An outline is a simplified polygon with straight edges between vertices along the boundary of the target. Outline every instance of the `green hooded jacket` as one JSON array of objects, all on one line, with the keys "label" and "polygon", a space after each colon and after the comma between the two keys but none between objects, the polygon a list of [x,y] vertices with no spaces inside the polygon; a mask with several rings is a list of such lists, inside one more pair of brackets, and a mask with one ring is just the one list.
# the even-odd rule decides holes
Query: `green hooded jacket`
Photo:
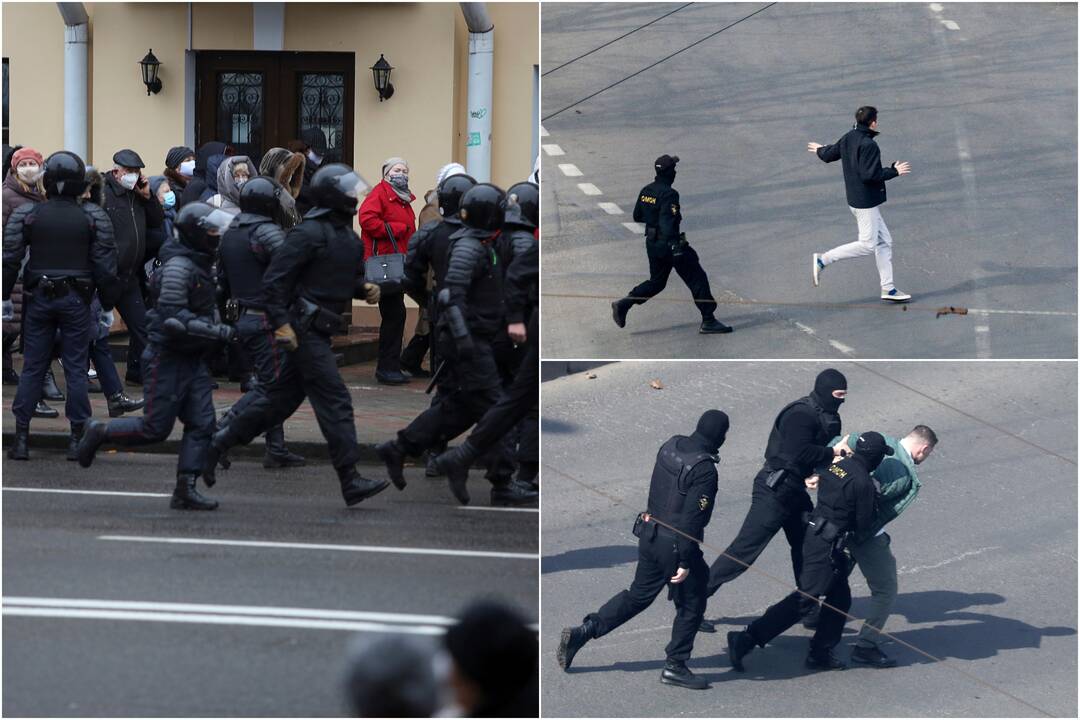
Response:
[{"label": "green hooded jacket", "polygon": [[[856,536],[855,543],[862,543],[876,535],[887,524],[898,517],[916,498],[921,487],[913,459],[897,438],[883,434],[886,444],[894,450],[893,456],[886,456],[879,466],[871,475],[877,487],[877,494],[873,522],[869,530]],[[860,433],[851,432],[849,436],[848,445],[853,452]],[[829,442],[830,447],[841,441],[839,436]]]}]

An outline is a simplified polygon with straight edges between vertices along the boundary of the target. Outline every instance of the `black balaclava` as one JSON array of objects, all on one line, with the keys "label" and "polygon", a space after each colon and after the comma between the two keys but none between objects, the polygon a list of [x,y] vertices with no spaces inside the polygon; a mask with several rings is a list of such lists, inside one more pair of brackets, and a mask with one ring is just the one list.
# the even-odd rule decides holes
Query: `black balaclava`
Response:
[{"label": "black balaclava", "polygon": [[670,156],[665,154],[657,158],[654,163],[654,167],[656,175],[656,180],[672,184],[676,175],[676,165],[679,161],[678,156]]},{"label": "black balaclava", "polygon": [[726,413],[713,409],[705,412],[698,421],[697,426],[691,437],[713,451],[717,450],[724,443],[729,425],[729,419]]},{"label": "black balaclava", "polygon": [[844,400],[833,396],[832,392],[836,390],[847,390],[847,382],[845,376],[835,369],[829,368],[819,373],[816,379],[813,394],[822,408],[829,412],[836,413]]},{"label": "black balaclava", "polygon": [[868,432],[862,434],[856,443],[854,456],[863,462],[868,472],[873,472],[880,464],[885,456],[894,454],[893,449],[888,446],[882,435],[876,432]]}]

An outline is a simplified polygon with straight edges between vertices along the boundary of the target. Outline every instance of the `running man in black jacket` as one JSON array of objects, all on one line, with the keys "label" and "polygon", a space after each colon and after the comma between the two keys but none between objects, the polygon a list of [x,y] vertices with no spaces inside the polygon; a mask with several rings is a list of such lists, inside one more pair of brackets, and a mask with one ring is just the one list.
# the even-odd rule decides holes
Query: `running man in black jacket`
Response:
[{"label": "running man in black jacket", "polygon": [[875,254],[881,285],[881,299],[893,302],[906,302],[912,296],[897,289],[893,282],[892,259],[892,238],[878,208],[886,201],[885,182],[912,171],[908,162],[895,162],[888,168],[881,167],[880,152],[873,138],[877,135],[877,109],[866,105],[856,110],[854,127],[833,145],[824,146],[814,142],[808,143],[807,149],[826,163],[842,160],[848,205],[858,224],[858,240],[834,248],[824,253],[812,253],[812,274],[814,287],[818,287],[821,271],[827,266],[840,260]]}]

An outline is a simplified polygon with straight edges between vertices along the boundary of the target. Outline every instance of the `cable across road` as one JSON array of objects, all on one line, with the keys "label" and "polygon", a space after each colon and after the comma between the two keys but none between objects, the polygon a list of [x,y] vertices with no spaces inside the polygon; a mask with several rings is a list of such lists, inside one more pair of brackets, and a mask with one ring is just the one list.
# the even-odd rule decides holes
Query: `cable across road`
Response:
[{"label": "cable across road", "polygon": [[766,10],[778,3],[774,2],[768,4],[754,12],[674,52],[627,76],[585,97],[542,118],[542,121],[546,121],[621,84],[704,42]]},{"label": "cable across road", "polygon": [[619,41],[655,23],[688,7],[695,3],[691,2],[685,4],[638,27],[574,58],[542,73],[542,78],[546,76]]},{"label": "cable across road", "polygon": [[[934,663],[944,666],[991,691],[1008,698],[1021,705],[1044,716],[1053,717],[1053,714],[1020,698],[1003,688],[985,680],[953,664],[895,636],[883,630],[869,626],[883,637],[891,640],[909,649]],[[649,520],[684,538],[735,562],[748,570],[768,579],[790,591],[793,589],[788,582],[766,571],[749,564],[702,540],[694,537],[654,517]],[[600,496],[634,512],[638,512],[620,498],[599,489],[545,462],[541,464],[549,470]],[[850,621],[859,622],[861,619],[795,587],[794,591],[824,608],[829,609],[843,616]]]}]

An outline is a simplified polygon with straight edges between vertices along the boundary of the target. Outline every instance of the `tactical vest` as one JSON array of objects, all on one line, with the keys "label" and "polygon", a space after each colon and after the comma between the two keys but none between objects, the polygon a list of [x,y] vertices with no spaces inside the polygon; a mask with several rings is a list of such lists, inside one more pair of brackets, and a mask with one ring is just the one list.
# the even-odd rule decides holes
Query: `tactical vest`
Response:
[{"label": "tactical vest", "polygon": [[90,252],[94,237],[91,221],[79,205],[74,202],[54,200],[36,205],[27,216],[24,227],[24,234],[29,250],[29,259],[26,267],[28,276],[88,276],[92,274]]},{"label": "tactical vest", "polygon": [[777,415],[769,436],[765,453],[766,465],[774,469],[779,469],[785,465],[785,459],[780,456],[780,449],[782,442],[781,434],[779,429],[781,420],[786,413],[797,405],[806,405],[815,413],[819,423],[819,431],[813,443],[824,446],[833,438],[840,434],[841,427],[840,420],[838,415],[828,413],[818,407],[808,395],[786,405]]},{"label": "tactical vest", "polygon": [[656,518],[685,532],[687,528],[681,527],[682,511],[689,488],[688,477],[695,466],[706,461],[717,463],[717,456],[703,451],[679,451],[676,446],[680,440],[687,440],[686,436],[674,436],[661,447],[658,453],[651,480],[648,501],[648,512]]},{"label": "tactical vest", "polygon": [[450,252],[454,243],[451,239],[451,235],[462,229],[462,224],[455,219],[446,219],[433,229],[429,236],[428,243],[434,282],[434,288],[433,295],[437,295],[438,290],[442,288],[449,265]]},{"label": "tactical vest", "polygon": [[313,233],[321,233],[326,243],[302,271],[298,280],[301,295],[336,313],[344,313],[349,307],[355,291],[355,286],[362,271],[363,259],[363,246],[358,236],[349,227],[337,227],[320,218],[304,221],[312,227],[305,229]]},{"label": "tactical vest", "polygon": [[263,274],[267,268],[251,250],[253,235],[258,223],[240,225],[226,232],[222,239],[220,249],[220,261],[227,276],[232,297],[244,305],[261,308],[261,293]]},{"label": "tactical vest", "polygon": [[855,507],[849,507],[845,497],[846,486],[860,478],[868,479],[866,471],[857,459],[845,458],[831,464],[821,472],[821,478],[819,483],[818,500],[814,513],[831,521],[842,531],[854,530],[855,516]]}]

